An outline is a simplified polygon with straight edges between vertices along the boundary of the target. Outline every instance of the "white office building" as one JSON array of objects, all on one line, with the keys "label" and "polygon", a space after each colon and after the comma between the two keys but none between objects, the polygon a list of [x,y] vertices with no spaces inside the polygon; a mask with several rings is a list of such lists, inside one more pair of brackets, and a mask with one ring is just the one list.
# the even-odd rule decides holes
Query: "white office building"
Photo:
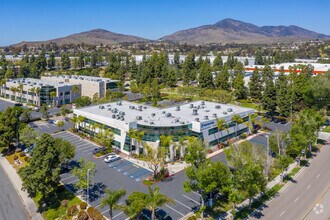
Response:
[{"label": "white office building", "polygon": [[[85,119],[83,123],[79,123],[79,129],[92,135],[99,132],[99,128],[95,130],[95,127],[103,127],[112,130],[114,134],[113,146],[125,153],[132,151],[142,153],[144,148],[136,149],[136,146],[131,146],[131,141],[127,133],[131,128],[144,131],[144,135],[142,139],[143,143],[146,143],[153,147],[159,146],[161,135],[173,136],[173,141],[176,142],[180,137],[193,136],[200,138],[209,146],[213,146],[218,144],[243,133],[249,132],[248,128],[244,122],[237,125],[231,121],[232,115],[240,115],[245,123],[249,119],[249,115],[255,112],[253,109],[245,108],[228,104],[222,104],[211,102],[199,101],[163,108],[158,108],[125,101],[121,101],[111,103],[75,109],[74,114],[78,116],[83,116]],[[225,130],[219,131],[216,125],[217,119],[224,119],[229,127]],[[90,126],[97,124],[99,126]]]}]

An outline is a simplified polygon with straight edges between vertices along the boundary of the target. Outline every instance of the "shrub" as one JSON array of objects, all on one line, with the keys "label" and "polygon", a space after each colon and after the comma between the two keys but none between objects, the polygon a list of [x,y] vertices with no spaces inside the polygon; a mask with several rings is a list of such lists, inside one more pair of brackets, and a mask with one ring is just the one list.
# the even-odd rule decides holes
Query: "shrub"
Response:
[{"label": "shrub", "polygon": [[87,210],[87,212],[88,216],[94,220],[102,220],[104,219],[102,215],[98,210],[93,207],[89,207]]},{"label": "shrub", "polygon": [[26,153],[24,152],[20,152],[19,155],[21,157],[25,157],[26,155]]},{"label": "shrub", "polygon": [[63,207],[67,207],[68,203],[68,200],[62,200],[61,205]]},{"label": "shrub", "polygon": [[213,150],[209,148],[210,149],[207,149],[208,154],[213,153]]},{"label": "shrub", "polygon": [[15,151],[17,153],[21,152],[23,150],[20,148],[16,148]]},{"label": "shrub", "polygon": [[80,208],[81,210],[85,210],[87,207],[87,203],[85,202],[81,202],[80,204]]},{"label": "shrub", "polygon": [[244,133],[239,136],[240,138],[241,139],[245,139],[247,136],[248,135]]},{"label": "shrub", "polygon": [[77,218],[79,220],[88,220],[89,218],[86,212],[84,211],[80,211]]},{"label": "shrub", "polygon": [[24,161],[27,162],[29,162],[30,157],[29,159],[29,157],[24,157]]},{"label": "shrub", "polygon": [[16,160],[18,159],[18,156],[16,155],[14,155],[13,159]]},{"label": "shrub", "polygon": [[78,209],[76,205],[72,205],[72,206],[68,208],[67,213],[67,215],[71,217],[71,216],[75,216],[78,212]]}]

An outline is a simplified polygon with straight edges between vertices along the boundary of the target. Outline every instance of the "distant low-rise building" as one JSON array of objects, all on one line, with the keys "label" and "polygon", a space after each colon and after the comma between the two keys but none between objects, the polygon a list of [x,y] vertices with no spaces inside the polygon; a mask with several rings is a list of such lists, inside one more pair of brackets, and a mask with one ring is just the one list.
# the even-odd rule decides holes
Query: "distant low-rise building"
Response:
[{"label": "distant low-rise building", "polygon": [[118,84],[119,80],[113,80],[109,78],[97,77],[90,76],[68,75],[61,75],[59,76],[42,76],[41,78],[42,80],[46,80],[50,82],[55,82],[59,83],[61,82],[66,83],[77,84],[81,85],[81,96],[87,96],[91,98],[95,95],[99,98],[105,97],[106,93],[107,90],[114,91],[118,91]]},{"label": "distant low-rise building", "polygon": [[19,78],[15,79],[8,79],[4,84],[0,86],[0,93],[2,97],[16,101],[29,104],[31,105],[40,106],[44,104],[49,105],[58,106],[74,102],[76,98],[80,97],[80,91],[81,87],[79,84],[75,84],[60,82],[51,82],[44,80],[29,78]]}]

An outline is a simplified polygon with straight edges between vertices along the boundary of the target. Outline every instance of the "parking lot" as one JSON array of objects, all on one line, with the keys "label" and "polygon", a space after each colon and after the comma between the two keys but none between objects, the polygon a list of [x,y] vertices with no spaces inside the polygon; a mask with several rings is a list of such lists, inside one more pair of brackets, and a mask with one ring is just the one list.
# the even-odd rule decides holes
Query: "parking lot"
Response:
[{"label": "parking lot", "polygon": [[36,121],[29,123],[30,127],[34,127],[33,128],[41,133],[51,133],[49,134],[59,131],[61,129],[67,130],[71,128],[73,126],[72,122],[70,122],[64,121],[64,126],[60,128],[55,124],[44,121]]},{"label": "parking lot", "polygon": [[[53,134],[53,136],[67,140],[76,146],[76,154],[74,159],[72,162],[73,165],[81,158],[92,161],[96,164],[96,169],[97,171],[93,179],[93,185],[90,189],[89,203],[101,211],[101,213],[108,217],[108,207],[100,208],[100,204],[105,188],[111,188],[112,190],[125,189],[127,193],[126,197],[119,202],[125,202],[125,200],[130,193],[137,191],[147,192],[147,188],[142,182],[151,172],[124,159],[109,163],[104,162],[103,158],[95,158],[93,155],[93,150],[96,146],[96,145],[75,135],[68,132],[61,132],[59,133]],[[200,204],[200,196],[196,193],[184,193],[182,184],[186,179],[185,172],[180,172],[169,181],[156,183],[155,185],[159,186],[162,192],[174,199],[175,203],[161,207],[174,219],[179,219],[190,212]],[[81,195],[82,190],[76,191],[74,188],[74,184],[79,180],[68,172],[61,175],[62,181],[66,186],[76,194]],[[128,218],[120,211],[114,211],[114,219],[119,220]]]}]

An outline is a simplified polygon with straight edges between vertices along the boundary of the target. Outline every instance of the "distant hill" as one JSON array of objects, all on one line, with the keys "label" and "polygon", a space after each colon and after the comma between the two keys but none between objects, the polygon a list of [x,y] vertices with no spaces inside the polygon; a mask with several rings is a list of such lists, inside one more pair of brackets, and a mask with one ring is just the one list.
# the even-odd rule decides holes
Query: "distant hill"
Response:
[{"label": "distant hill", "polygon": [[288,26],[264,26],[260,27],[253,24],[248,23],[232,19],[225,19],[212,25],[206,25],[184,30],[178,31],[170,35],[164,36],[160,40],[193,44],[218,43],[272,43],[283,42],[302,41],[316,39],[323,39],[330,38],[329,35],[322,34],[307,30],[303,28],[294,25]]},{"label": "distant hill", "polygon": [[65,37],[42,41],[26,42],[24,41],[20,43],[15,45],[15,46],[19,46],[25,44],[29,46],[36,46],[53,42],[59,45],[68,44],[79,44],[83,43],[93,45],[100,45],[101,43],[104,45],[108,45],[126,42],[136,42],[149,41],[149,40],[144,38],[130,35],[126,35],[112,32],[102,29],[96,29],[88,31],[74,34]]}]

